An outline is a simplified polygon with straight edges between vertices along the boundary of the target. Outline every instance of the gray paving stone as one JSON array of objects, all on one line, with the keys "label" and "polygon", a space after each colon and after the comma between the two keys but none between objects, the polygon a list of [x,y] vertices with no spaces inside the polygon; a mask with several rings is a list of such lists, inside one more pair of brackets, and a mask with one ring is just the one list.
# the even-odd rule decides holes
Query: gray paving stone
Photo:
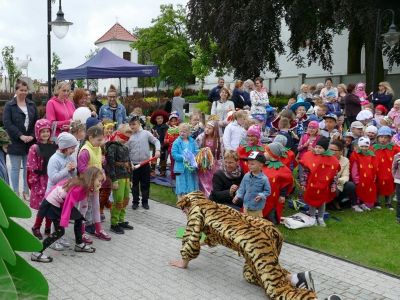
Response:
[{"label": "gray paving stone", "polygon": [[[50,299],[174,299],[253,299],[267,299],[262,288],[249,284],[242,278],[243,258],[225,247],[203,248],[199,257],[191,263],[187,270],[181,270],[168,266],[168,261],[179,258],[181,242],[175,238],[176,229],[186,225],[185,216],[177,209],[150,200],[150,211],[141,210],[133,211],[128,208],[127,219],[136,229],[121,236],[113,234],[111,243],[94,239],[94,245],[97,249],[95,254],[76,254],[71,249],[64,252],[48,251],[54,258],[54,262],[50,264],[32,263],[36,268],[40,269],[49,281],[50,289]],[[288,244],[284,244],[279,262],[292,273],[307,270],[312,270],[319,298],[323,299],[331,293],[343,294],[345,299],[367,300],[388,299],[399,300],[400,280],[395,279],[373,271],[341,261]],[[28,230],[34,221],[30,220],[19,220]],[[67,229],[67,238],[73,243],[73,227]],[[106,222],[103,227],[108,230],[110,222]],[[29,253],[21,253],[25,258],[29,258]],[[108,219],[109,212],[105,211]]]}]

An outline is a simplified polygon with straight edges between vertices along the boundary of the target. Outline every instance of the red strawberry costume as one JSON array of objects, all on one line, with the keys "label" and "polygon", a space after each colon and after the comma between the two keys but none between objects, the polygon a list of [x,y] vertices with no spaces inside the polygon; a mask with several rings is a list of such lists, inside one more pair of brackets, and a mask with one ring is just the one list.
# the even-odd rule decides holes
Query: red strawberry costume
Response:
[{"label": "red strawberry costume", "polygon": [[304,199],[306,203],[314,207],[318,207],[333,200],[337,193],[331,191],[332,186],[335,185],[336,176],[340,168],[339,162],[337,158],[333,156],[333,154],[330,150],[326,150],[323,154],[318,155],[311,151],[305,153],[299,163],[304,167],[304,176],[302,185],[305,186]]},{"label": "red strawberry costume", "polygon": [[[264,147],[260,144],[261,130],[259,126],[257,125],[251,125],[247,131],[247,140],[241,143],[237,149],[237,151],[240,161],[240,166],[243,172],[245,173],[249,172],[247,161],[248,156],[254,151],[255,152],[264,152]],[[253,137],[252,140],[248,138]]]},{"label": "red strawberry costume", "polygon": [[279,158],[280,161],[291,170],[292,170],[297,167],[298,164],[296,160],[295,154],[290,148],[286,148],[286,156],[283,156]]},{"label": "red strawberry costume", "polygon": [[392,168],[393,158],[396,154],[400,152],[400,148],[392,143],[386,145],[380,144],[376,144],[372,146],[374,150],[377,164],[377,179],[376,183],[378,195],[387,196],[391,196],[395,192],[395,188],[394,179],[392,173]]},{"label": "red strawberry costume", "polygon": [[351,172],[352,180],[356,185],[356,191],[357,197],[370,207],[374,204],[376,200],[377,190],[376,184],[377,170],[378,169],[377,162],[375,155],[370,149],[364,152],[358,149],[353,151],[350,157],[350,168]]}]

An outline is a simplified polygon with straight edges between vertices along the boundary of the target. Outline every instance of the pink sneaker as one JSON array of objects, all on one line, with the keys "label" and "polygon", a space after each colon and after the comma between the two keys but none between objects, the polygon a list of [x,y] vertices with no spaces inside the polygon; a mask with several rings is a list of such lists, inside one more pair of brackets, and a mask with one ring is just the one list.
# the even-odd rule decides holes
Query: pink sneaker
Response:
[{"label": "pink sneaker", "polygon": [[90,237],[86,234],[84,234],[83,233],[82,238],[83,243],[91,245],[92,243],[93,245],[93,242]]},{"label": "pink sneaker", "polygon": [[96,232],[95,235],[97,238],[102,240],[109,241],[111,240],[111,236],[107,234],[104,230],[99,231],[101,232]]}]

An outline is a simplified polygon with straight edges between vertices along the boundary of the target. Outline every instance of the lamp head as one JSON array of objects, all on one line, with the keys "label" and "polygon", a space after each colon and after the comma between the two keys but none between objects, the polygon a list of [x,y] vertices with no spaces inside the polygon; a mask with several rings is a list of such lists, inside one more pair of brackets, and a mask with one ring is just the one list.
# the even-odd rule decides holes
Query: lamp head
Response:
[{"label": "lamp head", "polygon": [[68,32],[69,28],[69,26],[73,24],[72,22],[69,22],[65,20],[63,11],[62,10],[60,6],[58,13],[57,11],[57,19],[52,22],[50,22],[51,27],[52,25],[52,30],[57,38],[61,39],[65,37],[65,36]]},{"label": "lamp head", "polygon": [[388,32],[384,34],[382,34],[382,36],[386,44],[387,44],[391,47],[395,46],[399,41],[400,39],[400,32],[398,32],[396,27],[395,24],[392,23],[389,28]]}]

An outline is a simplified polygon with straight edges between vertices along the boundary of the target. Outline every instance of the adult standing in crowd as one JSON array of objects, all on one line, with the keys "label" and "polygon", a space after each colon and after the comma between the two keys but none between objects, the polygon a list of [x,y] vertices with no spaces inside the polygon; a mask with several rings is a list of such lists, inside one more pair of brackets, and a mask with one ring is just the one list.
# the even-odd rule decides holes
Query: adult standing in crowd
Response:
[{"label": "adult standing in crowd", "polygon": [[180,121],[183,122],[185,117],[184,110],[185,99],[182,96],[182,89],[179,87],[174,90],[174,97],[172,98],[171,105],[171,111],[175,111],[178,113]]},{"label": "adult standing in crowd", "polygon": [[352,83],[347,86],[347,94],[344,98],[344,110],[346,118],[346,123],[348,128],[350,128],[350,124],[355,121],[356,121],[356,117],[357,115],[361,110],[361,105],[359,97],[355,94],[356,90],[355,89],[355,84]]},{"label": "adult standing in crowd", "polygon": [[347,88],[345,84],[342,83],[337,85],[338,95],[338,102],[340,105],[340,107],[343,111],[345,107],[344,99],[347,94]]},{"label": "adult standing in crowd", "polygon": [[34,126],[38,118],[38,112],[34,102],[26,98],[28,91],[28,84],[24,81],[18,80],[16,84],[16,96],[5,104],[3,116],[3,120],[4,126],[11,140],[11,144],[7,147],[11,165],[11,181],[14,192],[19,195],[19,183],[21,164],[22,162],[23,172],[23,198],[28,201],[29,197],[29,191],[27,181],[27,157],[30,146],[34,143]]},{"label": "adult standing in crowd", "polygon": [[58,83],[55,87],[54,92],[54,96],[47,102],[46,107],[46,117],[52,124],[52,135],[58,136],[61,132],[65,131],[69,131],[70,126],[75,108],[74,104],[68,97],[70,90],[70,86],[68,82],[63,81]]},{"label": "adult standing in crowd", "polygon": [[297,96],[297,102],[302,102],[306,101],[311,103],[312,101],[312,95],[309,91],[309,85],[306,84],[302,84],[300,87],[300,92]]},{"label": "adult standing in crowd", "polygon": [[107,93],[108,104],[101,106],[99,113],[99,118],[102,122],[105,119],[109,119],[113,121],[113,122],[117,124],[117,129],[120,124],[126,123],[127,119],[126,111],[125,107],[117,102],[117,91],[114,85],[110,85],[110,86]]},{"label": "adult standing in crowd", "polygon": [[91,116],[97,118],[97,110],[95,106],[90,101],[90,92],[87,90],[80,88],[78,88],[74,90],[73,100],[75,107],[76,110],[80,107],[88,107],[91,112]]},{"label": "adult standing in crowd", "polygon": [[239,165],[239,158],[238,154],[234,151],[226,151],[224,157],[223,163],[221,169],[214,173],[212,181],[213,188],[209,197],[211,201],[212,200],[218,203],[225,204],[229,206],[239,210],[241,206],[241,203],[234,204],[232,201],[244,175]]},{"label": "adult standing in crowd", "polygon": [[380,104],[384,106],[385,106],[388,111],[393,107],[393,103],[392,102],[394,94],[393,90],[389,82],[380,82],[378,86],[378,92],[372,94],[372,101],[375,107]]},{"label": "adult standing in crowd", "polygon": [[247,79],[243,84],[243,96],[245,100],[246,105],[249,107],[251,107],[250,92],[254,90],[254,83],[251,79]]},{"label": "adult standing in crowd", "polygon": [[262,116],[265,122],[266,120],[266,106],[269,105],[269,101],[268,94],[266,90],[263,86],[263,78],[259,77],[258,76],[255,80],[255,90],[251,91],[250,95],[251,103],[251,112],[252,116]]},{"label": "adult standing in crowd", "polygon": [[90,100],[91,104],[93,104],[96,108],[96,113],[98,114],[102,105],[103,105],[98,99],[96,93],[96,92],[97,91],[94,90],[90,91]]},{"label": "adult standing in crowd", "polygon": [[329,148],[333,153],[335,157],[339,160],[340,170],[337,175],[338,179],[336,189],[337,197],[335,198],[333,203],[337,209],[341,209],[340,204],[343,200],[348,199],[356,212],[360,212],[364,211],[357,206],[357,199],[355,191],[356,188],[354,183],[350,181],[350,163],[348,158],[343,155],[344,145],[340,140],[334,140],[330,142]]},{"label": "adult standing in crowd", "polygon": [[325,87],[321,90],[320,95],[321,98],[326,102],[332,102],[330,101],[332,98],[337,99],[338,97],[338,91],[336,87],[333,87],[333,83],[331,78],[327,78],[325,81]]},{"label": "adult standing in crowd", "polygon": [[243,81],[239,80],[238,79],[235,83],[235,87],[232,93],[231,101],[234,103],[235,109],[243,109],[243,107],[247,105],[245,102],[245,100],[243,88]]},{"label": "adult standing in crowd", "polygon": [[224,121],[227,117],[229,111],[234,111],[235,109],[234,103],[232,101],[228,100],[230,94],[228,89],[224,87],[220,89],[220,96],[219,100],[213,102],[211,110],[211,115],[216,115],[218,116],[220,121]]},{"label": "adult standing in crowd", "polygon": [[219,78],[218,81],[218,85],[210,90],[208,97],[208,100],[212,103],[220,99],[220,91],[224,86],[225,82],[224,78]]}]

